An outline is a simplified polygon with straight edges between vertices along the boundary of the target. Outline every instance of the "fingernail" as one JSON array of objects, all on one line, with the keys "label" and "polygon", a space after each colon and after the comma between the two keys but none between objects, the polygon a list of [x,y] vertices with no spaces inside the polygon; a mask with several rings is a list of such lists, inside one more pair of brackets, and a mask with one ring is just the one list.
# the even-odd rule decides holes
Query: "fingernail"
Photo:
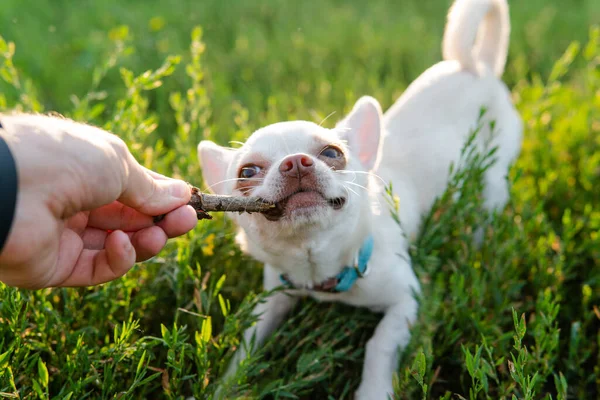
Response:
[{"label": "fingernail", "polygon": [[126,254],[127,254],[134,250],[130,240],[128,240],[124,243],[123,248],[124,250]]},{"label": "fingernail", "polygon": [[185,182],[181,181],[176,181],[171,184],[170,191],[171,196],[178,199],[185,199],[187,200],[191,195],[189,187]]}]

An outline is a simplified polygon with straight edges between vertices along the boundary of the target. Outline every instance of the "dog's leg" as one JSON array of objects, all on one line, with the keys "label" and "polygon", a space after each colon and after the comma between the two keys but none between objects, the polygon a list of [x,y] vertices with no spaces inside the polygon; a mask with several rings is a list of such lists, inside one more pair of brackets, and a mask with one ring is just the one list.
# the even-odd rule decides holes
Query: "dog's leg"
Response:
[{"label": "dog's leg", "polygon": [[[253,315],[260,315],[258,321],[244,332],[243,342],[240,347],[236,352],[226,372],[223,377],[224,381],[234,376],[237,370],[239,363],[247,357],[247,350],[254,351],[250,347],[254,337],[254,345],[258,347],[262,345],[264,341],[281,323],[288,312],[296,303],[298,299],[283,292],[277,292],[267,298],[266,301],[258,304],[253,311]],[[269,291],[280,285],[279,274],[271,267],[265,264],[264,273],[264,290]]]},{"label": "dog's leg", "polygon": [[409,292],[403,302],[390,307],[378,325],[373,335],[367,343],[361,383],[356,393],[355,400],[385,400],[393,396],[392,378],[398,363],[398,351],[406,346],[410,339],[410,326],[415,320],[418,306],[416,301]]},{"label": "dog's leg", "polygon": [[476,231],[475,240],[475,246],[480,247],[484,238],[484,228],[491,222],[493,213],[501,213],[510,199],[510,185],[508,179],[510,168],[519,153],[521,148],[523,123],[519,115],[515,112],[509,99],[507,97],[507,101],[498,101],[496,108],[496,117],[489,116],[488,122],[497,121],[501,121],[501,124],[497,124],[494,139],[490,146],[497,147],[497,151],[494,156],[496,161],[485,171],[484,178],[485,185],[483,190],[484,206],[489,215],[483,226]]},{"label": "dog's leg", "polygon": [[506,177],[508,166],[496,163],[489,168],[485,173],[485,186],[483,191],[484,201],[484,207],[489,215],[483,222],[482,226],[477,227],[474,233],[473,242],[476,248],[480,248],[484,240],[485,230],[491,222],[494,213],[501,213],[509,198],[509,192],[508,183]]}]

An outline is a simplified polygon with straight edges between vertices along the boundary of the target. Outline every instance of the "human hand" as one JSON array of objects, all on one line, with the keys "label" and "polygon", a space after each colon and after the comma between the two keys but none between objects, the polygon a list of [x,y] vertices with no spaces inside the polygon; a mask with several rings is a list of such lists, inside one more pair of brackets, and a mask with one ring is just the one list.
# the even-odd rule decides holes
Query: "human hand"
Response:
[{"label": "human hand", "polygon": [[[186,204],[190,199],[190,191],[186,182],[168,178],[143,168],[133,157],[124,142],[116,136],[100,129],[64,119],[37,115],[2,116],[0,134],[8,144],[17,165],[19,185],[15,215],[7,241],[0,255],[0,280],[11,286],[33,289],[63,286],[91,286],[114,280],[129,271],[136,261],[144,261],[158,254],[169,238],[182,235],[194,228],[197,222],[195,210]],[[167,213],[160,223],[154,224],[152,216]]]}]

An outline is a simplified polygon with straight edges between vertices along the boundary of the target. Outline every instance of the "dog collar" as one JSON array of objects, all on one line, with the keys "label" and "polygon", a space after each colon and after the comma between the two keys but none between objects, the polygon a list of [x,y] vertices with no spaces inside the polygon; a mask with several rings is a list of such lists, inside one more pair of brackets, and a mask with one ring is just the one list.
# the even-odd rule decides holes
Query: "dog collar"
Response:
[{"label": "dog collar", "polygon": [[[312,287],[310,290],[335,293],[345,292],[351,289],[357,279],[366,276],[368,272],[368,264],[372,254],[374,243],[373,235],[369,235],[365,240],[358,253],[353,266],[345,266],[339,274],[319,284]],[[284,285],[291,287],[295,287],[286,274],[281,274],[280,279]]]}]

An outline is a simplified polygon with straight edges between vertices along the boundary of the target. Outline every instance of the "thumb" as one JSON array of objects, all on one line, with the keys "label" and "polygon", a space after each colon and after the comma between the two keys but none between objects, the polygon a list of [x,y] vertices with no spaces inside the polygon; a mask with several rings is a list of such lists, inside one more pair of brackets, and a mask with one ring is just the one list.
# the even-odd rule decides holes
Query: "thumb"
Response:
[{"label": "thumb", "polygon": [[157,215],[166,213],[186,204],[190,201],[191,196],[191,192],[188,184],[181,180],[162,177],[144,168],[134,159],[132,155],[128,156],[128,174],[126,178],[125,189],[118,200],[122,203],[138,211],[147,215]]}]

